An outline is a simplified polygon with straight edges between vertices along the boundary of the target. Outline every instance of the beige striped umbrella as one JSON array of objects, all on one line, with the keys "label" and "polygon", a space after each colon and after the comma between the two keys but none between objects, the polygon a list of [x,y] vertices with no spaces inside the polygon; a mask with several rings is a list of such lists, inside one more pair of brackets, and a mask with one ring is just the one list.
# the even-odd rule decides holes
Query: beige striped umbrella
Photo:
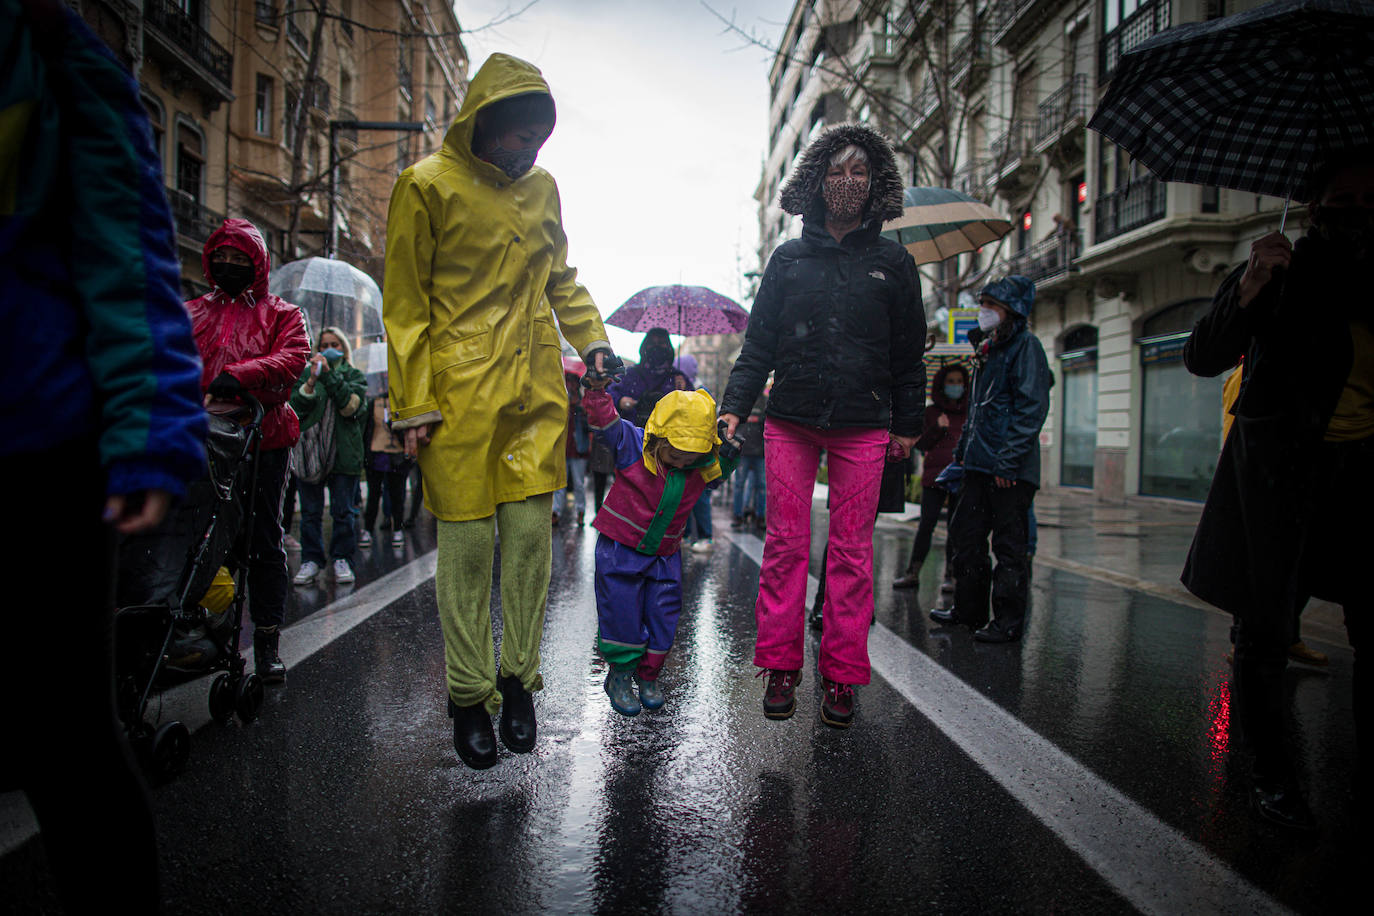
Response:
[{"label": "beige striped umbrella", "polygon": [[909,187],[903,193],[904,212],[901,216],[884,224],[882,235],[904,245],[918,264],[934,263],[974,250],[1000,239],[1011,231],[1012,224],[989,206],[959,191],[935,187]]}]

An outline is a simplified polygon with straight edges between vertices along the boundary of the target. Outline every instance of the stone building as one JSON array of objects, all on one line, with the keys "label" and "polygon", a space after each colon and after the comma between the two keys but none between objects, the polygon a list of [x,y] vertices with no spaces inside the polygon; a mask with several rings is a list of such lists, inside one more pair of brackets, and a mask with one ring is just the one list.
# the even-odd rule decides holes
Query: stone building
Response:
[{"label": "stone building", "polygon": [[[394,177],[403,168],[437,148],[465,93],[468,62],[453,6],[434,0],[147,0],[76,0],[73,5],[127,64],[140,83],[164,169],[183,259],[183,285],[187,296],[205,291],[199,255],[206,236],[227,215],[249,218],[263,231],[275,264],[324,253],[328,242],[330,146],[335,141],[335,253],[381,281],[387,203]],[[354,122],[419,123],[417,131],[360,128]],[[300,209],[293,235],[293,208]]]},{"label": "stone building", "polygon": [[[939,321],[945,307],[992,276],[1020,272],[1037,281],[1038,301],[1032,324],[1056,370],[1051,413],[1041,438],[1045,484],[1080,488],[1107,502],[1140,496],[1197,500],[1204,497],[1221,444],[1221,379],[1193,378],[1181,364],[1185,336],[1226,272],[1246,259],[1250,242],[1278,226],[1284,201],[1220,189],[1161,182],[1085,125],[1124,52],[1168,26],[1227,15],[1259,4],[1250,0],[904,0],[855,3],[804,0],[797,3],[773,72],[772,143],[759,188],[762,258],[795,229],[776,207],[777,192],[801,146],[825,124],[847,118],[869,120],[893,138],[912,183],[951,186],[988,201],[1013,220],[1013,232],[997,246],[922,270],[928,314]],[[1290,230],[1301,226],[1303,212],[1296,206],[1287,219]]]}]

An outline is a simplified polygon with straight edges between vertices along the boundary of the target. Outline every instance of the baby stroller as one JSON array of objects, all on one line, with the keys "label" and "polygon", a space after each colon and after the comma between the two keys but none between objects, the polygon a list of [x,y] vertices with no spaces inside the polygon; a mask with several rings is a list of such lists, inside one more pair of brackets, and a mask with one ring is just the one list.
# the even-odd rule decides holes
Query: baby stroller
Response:
[{"label": "baby stroller", "polygon": [[[132,747],[152,782],[165,782],[183,771],[189,752],[189,730],[179,721],[148,723],[146,716],[150,698],[173,677],[171,669],[196,675],[221,670],[210,685],[208,701],[212,718],[223,726],[236,714],[244,724],[256,718],[263,699],[263,686],[256,674],[246,672],[239,645],[248,561],[247,537],[239,536],[251,530],[263,407],[255,398],[243,396],[244,407],[230,414],[211,413],[206,443],[209,474],[189,486],[186,497],[153,533],[125,538],[120,545],[115,624],[117,708]],[[232,600],[217,613],[207,610],[205,598],[224,566],[236,572]]]}]

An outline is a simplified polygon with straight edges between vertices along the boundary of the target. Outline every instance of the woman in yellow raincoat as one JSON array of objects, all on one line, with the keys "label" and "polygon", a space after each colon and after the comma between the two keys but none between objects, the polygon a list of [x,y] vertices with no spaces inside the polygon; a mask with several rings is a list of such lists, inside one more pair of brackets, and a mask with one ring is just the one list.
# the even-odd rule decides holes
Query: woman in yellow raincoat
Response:
[{"label": "woman in yellow raincoat", "polygon": [[[494,53],[472,79],[468,94],[439,151],[402,172],[394,187],[389,209],[383,315],[388,338],[390,396],[394,430],[405,432],[408,451],[418,455],[426,504],[438,519],[437,599],[444,634],[450,717],[454,719],[454,747],[468,766],[486,768],[498,759],[490,715],[501,707],[501,740],[511,751],[528,752],[536,742],[532,691],[542,688],[539,647],[551,569],[551,494],[566,485],[564,450],[567,408],[558,328],[578,348],[590,368],[609,370],[615,362],[596,306],[567,264],[558,192],[552,176],[532,164],[555,122],[550,89],[535,66],[507,55]],[[497,521],[501,532],[503,632],[499,680],[494,669],[489,604]]]}]

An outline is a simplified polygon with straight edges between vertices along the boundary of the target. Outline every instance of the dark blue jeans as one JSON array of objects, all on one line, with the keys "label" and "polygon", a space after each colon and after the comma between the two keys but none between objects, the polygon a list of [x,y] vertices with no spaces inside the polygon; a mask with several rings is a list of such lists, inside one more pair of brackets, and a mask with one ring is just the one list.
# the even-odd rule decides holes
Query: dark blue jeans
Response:
[{"label": "dark blue jeans", "polygon": [[324,483],[309,483],[297,480],[301,509],[300,515],[302,562],[313,561],[323,567],[326,561],[323,542],[322,523],[325,489],[329,492],[330,513],[333,523],[329,554],[329,560],[345,559],[352,566],[356,542],[354,500],[357,475],[330,474]]},{"label": "dark blue jeans", "polygon": [[757,519],[762,520],[766,513],[766,482],[764,456],[745,455],[741,457],[734,476],[733,514],[737,517],[742,516],[750,501]]}]

